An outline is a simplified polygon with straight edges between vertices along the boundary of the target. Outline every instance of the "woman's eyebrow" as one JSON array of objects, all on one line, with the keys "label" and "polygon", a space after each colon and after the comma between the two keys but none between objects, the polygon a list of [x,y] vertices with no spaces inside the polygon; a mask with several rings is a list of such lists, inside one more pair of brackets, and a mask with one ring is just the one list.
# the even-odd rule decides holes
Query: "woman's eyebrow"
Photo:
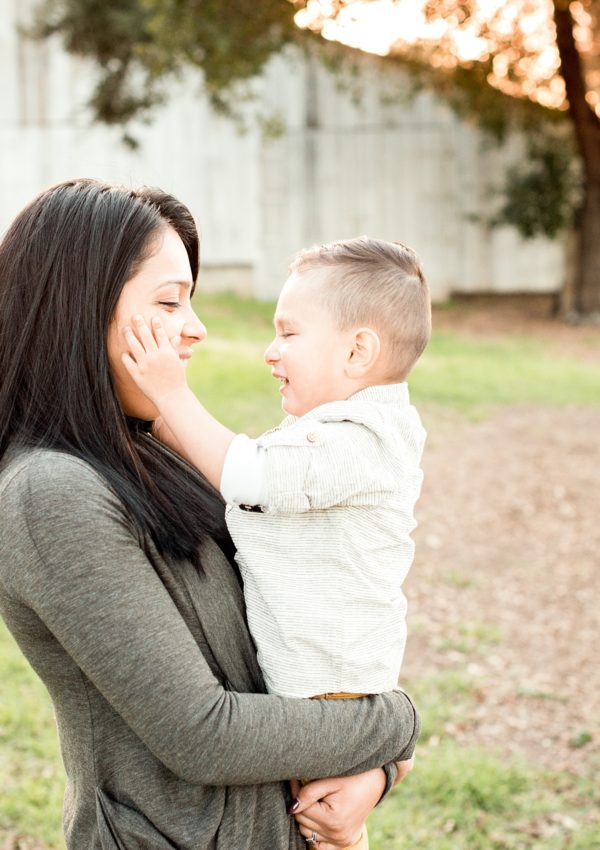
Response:
[{"label": "woman's eyebrow", "polygon": [[192,289],[192,283],[187,280],[167,280],[163,281],[154,288],[154,292],[155,291],[166,286],[181,286],[187,289]]}]

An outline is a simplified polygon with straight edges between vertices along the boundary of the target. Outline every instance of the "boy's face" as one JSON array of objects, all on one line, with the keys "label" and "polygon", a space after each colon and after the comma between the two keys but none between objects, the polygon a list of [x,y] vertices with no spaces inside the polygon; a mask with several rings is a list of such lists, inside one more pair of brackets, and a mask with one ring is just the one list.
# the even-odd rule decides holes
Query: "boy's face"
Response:
[{"label": "boy's face", "polygon": [[265,361],[271,368],[273,377],[281,380],[282,407],[289,414],[301,416],[318,405],[331,401],[345,399],[354,391],[346,375],[345,366],[352,350],[351,333],[340,331],[322,299],[321,290],[328,270],[316,269],[299,274],[295,272],[287,279],[279,298],[274,316],[275,338],[265,352]]}]

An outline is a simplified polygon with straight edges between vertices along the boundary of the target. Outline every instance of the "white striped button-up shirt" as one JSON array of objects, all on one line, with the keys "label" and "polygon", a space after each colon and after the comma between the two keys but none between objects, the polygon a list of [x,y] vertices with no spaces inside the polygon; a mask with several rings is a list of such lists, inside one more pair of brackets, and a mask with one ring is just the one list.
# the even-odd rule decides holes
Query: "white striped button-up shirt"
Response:
[{"label": "white striped button-up shirt", "polygon": [[[244,583],[248,620],[269,691],[293,698],[330,692],[375,693],[396,688],[406,639],[406,600],[400,588],[413,559],[414,545],[409,535],[416,525],[413,513],[422,482],[420,462],[426,434],[416,410],[410,403],[406,383],[368,387],[348,399],[321,405],[300,418],[289,416],[279,426],[252,442],[243,436],[235,439],[226,460],[220,489],[229,503],[226,516]],[[239,503],[260,503],[262,511],[244,509]]]}]

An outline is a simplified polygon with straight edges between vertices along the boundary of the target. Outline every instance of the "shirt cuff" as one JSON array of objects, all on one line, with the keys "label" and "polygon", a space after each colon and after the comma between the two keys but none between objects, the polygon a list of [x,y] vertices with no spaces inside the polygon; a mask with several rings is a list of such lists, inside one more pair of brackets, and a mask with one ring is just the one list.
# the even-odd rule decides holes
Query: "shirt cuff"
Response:
[{"label": "shirt cuff", "polygon": [[383,769],[386,776],[386,783],[380,799],[376,805],[380,805],[384,800],[392,789],[397,778],[398,772],[395,762],[391,762],[384,765]]},{"label": "shirt cuff", "polygon": [[236,504],[258,505],[265,504],[265,452],[258,447],[256,440],[251,439],[244,434],[238,434],[233,439],[226,454],[223,467],[220,486],[221,493],[226,502]]},{"label": "shirt cuff", "polygon": [[402,688],[397,688],[402,692],[412,708],[414,715],[414,722],[413,733],[405,748],[396,760],[398,761],[407,760],[413,756],[416,746],[416,744],[421,732],[421,722],[419,714],[414,704],[409,696]]}]

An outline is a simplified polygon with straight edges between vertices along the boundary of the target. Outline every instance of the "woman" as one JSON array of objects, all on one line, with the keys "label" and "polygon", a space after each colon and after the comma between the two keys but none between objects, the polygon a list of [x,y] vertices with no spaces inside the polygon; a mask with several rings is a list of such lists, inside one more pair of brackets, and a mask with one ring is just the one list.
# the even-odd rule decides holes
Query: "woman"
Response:
[{"label": "woman", "polygon": [[[206,333],[189,304],[198,271],[198,239],[192,218],[185,206],[158,190],[131,191],[88,180],[75,180],[55,186],[35,199],[15,220],[0,247],[0,613],[53,698],[68,782],[63,815],[67,846],[76,850],[244,850],[248,848],[301,849],[305,837],[322,850],[344,846],[359,836],[365,816],[397,776],[393,762],[411,757],[419,725],[409,700],[401,691],[354,701],[289,700],[266,694],[245,621],[241,589],[224,523],[221,498],[191,467],[157,441],[148,429],[157,412],[130,380],[122,364],[123,330],[135,313],[147,318],[159,311],[170,337],[180,336],[182,359]],[[359,775],[314,783],[312,800],[330,793],[331,806],[303,804],[295,809],[297,821],[286,814],[289,776]]]}]

